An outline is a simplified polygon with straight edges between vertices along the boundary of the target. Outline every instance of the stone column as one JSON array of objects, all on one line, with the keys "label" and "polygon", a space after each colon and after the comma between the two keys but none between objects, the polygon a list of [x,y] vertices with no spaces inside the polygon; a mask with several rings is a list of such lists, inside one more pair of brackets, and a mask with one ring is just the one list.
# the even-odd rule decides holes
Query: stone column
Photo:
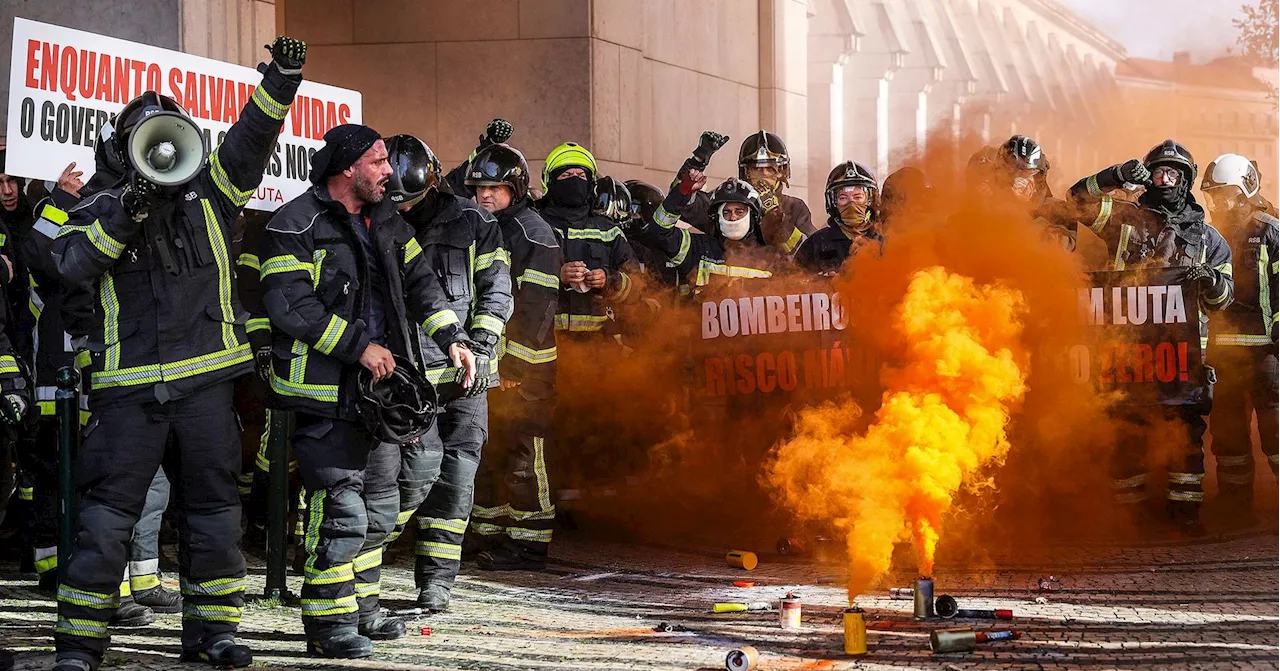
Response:
[{"label": "stone column", "polygon": [[790,189],[794,195],[805,196],[808,183],[808,149],[807,50],[809,3],[802,0],[759,0],[759,36],[760,42],[759,63],[759,102],[761,127],[782,137],[788,147],[791,163]]},{"label": "stone column", "polygon": [[815,14],[809,19],[808,70],[809,179],[810,183],[808,202],[812,204],[821,202],[826,176],[835,164],[844,161],[845,134],[855,129],[845,129],[844,69],[856,46],[853,22],[847,3],[842,0],[817,0]]}]

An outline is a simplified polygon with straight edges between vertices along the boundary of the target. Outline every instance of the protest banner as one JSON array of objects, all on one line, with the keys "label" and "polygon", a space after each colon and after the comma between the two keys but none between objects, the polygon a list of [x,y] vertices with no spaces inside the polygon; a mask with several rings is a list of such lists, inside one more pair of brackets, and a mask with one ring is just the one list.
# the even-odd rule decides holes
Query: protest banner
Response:
[{"label": "protest banner", "polygon": [[1187,268],[1174,267],[1159,269],[1093,272],[1091,286],[1078,290],[1078,315],[1088,334],[1088,342],[1075,345],[1069,351],[1069,371],[1076,384],[1091,384],[1101,391],[1122,391],[1128,403],[1156,403],[1185,396],[1187,390],[1204,385],[1203,346],[1200,338],[1198,318],[1199,291],[1196,282],[1184,282]]},{"label": "protest banner", "polygon": [[[87,181],[94,171],[93,148],[101,129],[133,98],[150,89],[171,97],[188,111],[205,135],[210,151],[218,146],[261,80],[261,74],[250,68],[170,50],[15,17],[8,111],[6,171],[12,175],[54,181],[69,163],[75,162]],[[271,211],[307,189],[310,158],[323,144],[323,133],[338,124],[362,122],[361,93],[304,80],[284,123],[283,131],[264,170],[264,179],[246,207]]]}]

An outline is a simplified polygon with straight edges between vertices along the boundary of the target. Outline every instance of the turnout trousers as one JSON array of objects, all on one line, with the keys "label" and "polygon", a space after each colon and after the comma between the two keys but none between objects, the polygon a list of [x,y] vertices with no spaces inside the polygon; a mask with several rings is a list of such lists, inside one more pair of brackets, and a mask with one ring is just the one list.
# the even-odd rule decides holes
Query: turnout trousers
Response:
[{"label": "turnout trousers", "polygon": [[1204,498],[1202,484],[1205,476],[1203,447],[1207,424],[1197,405],[1163,405],[1150,407],[1125,409],[1116,414],[1123,422],[1122,437],[1112,454],[1111,469],[1115,502],[1122,505],[1140,504],[1146,500],[1149,471],[1146,449],[1154,442],[1173,449],[1168,464],[1166,497],[1170,511],[1185,515],[1197,514]]},{"label": "turnout trousers", "polygon": [[1277,374],[1277,349],[1275,345],[1265,346],[1218,346],[1211,351],[1212,360],[1219,371],[1211,420],[1213,442],[1212,447],[1217,464],[1217,476],[1220,496],[1246,506],[1252,503],[1255,466],[1251,438],[1251,425],[1256,413],[1261,446],[1273,475],[1277,473],[1280,438],[1277,409],[1280,396]]},{"label": "turnout trousers", "polygon": [[397,477],[400,465],[399,445],[378,442],[361,424],[296,412],[293,446],[307,498],[303,545],[306,555],[301,601],[303,627],[309,640],[321,640],[343,633],[357,633],[359,623],[377,618],[383,545],[394,526],[398,509]]},{"label": "turnout trousers", "polygon": [[490,391],[492,440],[486,445],[476,478],[475,499],[468,531],[468,546],[479,550],[504,545],[521,554],[545,558],[552,538],[556,512],[547,464],[556,400],[552,391],[547,398],[529,398],[544,395],[528,393],[522,385],[506,391]]},{"label": "turnout trousers", "polygon": [[55,642],[59,658],[80,658],[97,667],[109,642],[107,624],[120,600],[120,582],[129,561],[129,546],[158,470],[162,465],[170,481],[179,523],[179,568],[183,605],[182,647],[185,651],[198,652],[220,639],[234,637],[243,607],[245,564],[238,546],[240,530],[240,506],[236,485],[240,462],[239,432],[232,407],[232,382],[223,382],[170,402],[123,405],[94,411],[86,428],[77,467],[80,508],[75,548],[60,575]]}]

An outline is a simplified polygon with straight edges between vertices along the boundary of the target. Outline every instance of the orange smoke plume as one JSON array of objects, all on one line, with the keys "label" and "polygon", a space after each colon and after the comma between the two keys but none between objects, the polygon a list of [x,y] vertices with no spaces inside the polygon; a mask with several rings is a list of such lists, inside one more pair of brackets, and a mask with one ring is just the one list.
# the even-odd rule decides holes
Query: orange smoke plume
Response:
[{"label": "orange smoke plume", "polygon": [[864,435],[854,435],[851,423],[860,411],[850,401],[800,411],[795,436],[777,448],[767,477],[798,516],[831,522],[845,534],[850,558],[849,592],[851,597],[866,590],[890,565],[894,542],[909,533],[915,545],[922,573],[931,575],[934,556],[944,516],[961,486],[983,467],[1002,462],[1010,447],[1006,432],[1012,410],[1026,392],[1026,353],[1020,348],[1026,306],[1021,292],[999,284],[982,285],[937,266],[914,273],[891,324],[905,344],[900,363],[884,370],[884,401]]}]

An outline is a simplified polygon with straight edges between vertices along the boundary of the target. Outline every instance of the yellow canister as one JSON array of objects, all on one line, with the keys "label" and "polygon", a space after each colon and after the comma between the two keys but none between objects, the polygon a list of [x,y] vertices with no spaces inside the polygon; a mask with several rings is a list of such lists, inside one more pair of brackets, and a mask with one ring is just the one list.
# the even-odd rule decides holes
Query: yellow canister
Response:
[{"label": "yellow canister", "polygon": [[752,570],[758,565],[758,560],[755,553],[747,551],[731,550],[726,556],[726,560],[729,566],[736,568],[748,570]]},{"label": "yellow canister", "polygon": [[867,639],[864,612],[854,606],[843,611],[844,645],[845,653],[849,655],[861,655],[867,653]]}]

